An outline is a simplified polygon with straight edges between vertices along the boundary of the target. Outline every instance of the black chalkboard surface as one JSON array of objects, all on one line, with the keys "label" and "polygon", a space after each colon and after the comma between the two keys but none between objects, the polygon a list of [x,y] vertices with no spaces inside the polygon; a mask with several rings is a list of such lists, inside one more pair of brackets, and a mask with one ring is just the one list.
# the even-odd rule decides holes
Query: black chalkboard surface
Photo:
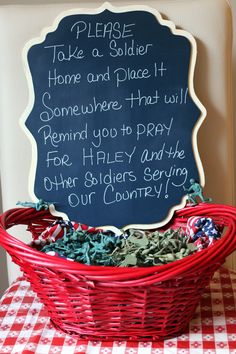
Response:
[{"label": "black chalkboard surface", "polygon": [[27,60],[32,81],[31,94],[34,102],[25,122],[26,127],[33,137],[37,147],[34,159],[34,174],[33,191],[35,196],[54,203],[57,211],[66,213],[69,219],[96,226],[103,225],[113,225],[117,227],[133,224],[151,225],[163,222],[174,208],[180,204],[185,193],[183,186],[188,186],[190,178],[200,180],[199,171],[196,162],[197,150],[193,143],[193,131],[202,113],[191,93],[191,55],[193,50],[191,41],[185,35],[173,34],[168,26],[160,24],[154,12],[141,10],[131,10],[116,12],[111,9],[104,9],[99,13],[76,13],[63,16],[58,25],[49,31],[44,38],[27,47]]}]

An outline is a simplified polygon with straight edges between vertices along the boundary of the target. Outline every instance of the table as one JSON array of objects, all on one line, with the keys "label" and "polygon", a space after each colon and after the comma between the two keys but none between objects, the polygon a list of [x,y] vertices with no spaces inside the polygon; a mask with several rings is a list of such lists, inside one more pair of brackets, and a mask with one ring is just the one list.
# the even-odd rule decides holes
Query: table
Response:
[{"label": "table", "polygon": [[112,342],[79,340],[67,335],[53,327],[43,305],[31,289],[29,283],[22,278],[17,279],[5,292],[0,302],[0,354],[6,353],[11,354],[112,354],[205,354],[236,354],[236,272],[221,267],[215,274],[210,284],[203,295],[199,306],[194,317],[190,323],[187,330],[179,337],[159,342],[128,342],[120,340]]}]

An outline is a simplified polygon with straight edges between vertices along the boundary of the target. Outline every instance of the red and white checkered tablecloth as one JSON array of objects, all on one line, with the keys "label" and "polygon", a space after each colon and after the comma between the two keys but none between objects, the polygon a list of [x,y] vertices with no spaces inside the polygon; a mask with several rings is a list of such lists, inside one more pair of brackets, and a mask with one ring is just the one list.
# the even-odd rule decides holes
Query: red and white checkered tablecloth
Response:
[{"label": "red and white checkered tablecloth", "polygon": [[236,354],[236,272],[230,271],[224,268],[220,268],[217,272],[203,296],[194,318],[190,323],[187,331],[183,334],[176,338],[166,340],[162,342],[136,342],[116,341],[112,342],[96,341],[88,341],[76,339],[57,330],[53,327],[43,305],[30,288],[30,284],[21,278],[17,280],[5,293],[0,303],[0,354],[6,353],[11,354],[104,354],[185,354]]}]

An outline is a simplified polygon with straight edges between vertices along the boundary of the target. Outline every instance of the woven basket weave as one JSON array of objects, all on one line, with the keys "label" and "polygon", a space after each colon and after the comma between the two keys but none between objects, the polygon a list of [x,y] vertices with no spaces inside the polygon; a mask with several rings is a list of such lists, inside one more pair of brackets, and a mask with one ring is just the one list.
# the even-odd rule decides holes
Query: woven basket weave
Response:
[{"label": "woven basket weave", "polygon": [[40,233],[55,219],[47,211],[36,211],[31,208],[20,208],[9,210],[0,216],[0,245],[5,248],[12,258],[21,268],[32,287],[46,307],[53,324],[58,328],[69,334],[88,339],[111,339],[158,340],[182,334],[193,316],[201,295],[216,270],[230,253],[236,249],[236,209],[229,206],[210,204],[202,204],[198,206],[185,208],[176,212],[173,219],[168,227],[185,227],[188,217],[198,215],[212,217],[216,223],[225,226],[224,236],[211,247],[180,260],[161,266],[141,268],[122,268],[95,266],[89,266],[43,254],[10,235],[5,231],[13,225],[24,224]]}]

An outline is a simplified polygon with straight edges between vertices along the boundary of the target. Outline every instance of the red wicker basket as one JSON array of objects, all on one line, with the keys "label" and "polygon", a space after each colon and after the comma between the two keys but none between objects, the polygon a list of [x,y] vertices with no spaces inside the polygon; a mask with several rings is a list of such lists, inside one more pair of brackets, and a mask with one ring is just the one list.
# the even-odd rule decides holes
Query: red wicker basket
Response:
[{"label": "red wicker basket", "polygon": [[0,243],[12,257],[13,261],[19,265],[32,287],[46,307],[53,323],[56,327],[67,333],[89,339],[109,339],[158,340],[175,336],[182,333],[193,316],[201,295],[216,270],[230,253],[236,249],[236,209],[229,206],[210,204],[202,204],[198,206],[185,208],[176,212],[172,221],[168,226],[175,227],[185,227],[188,217],[196,215],[208,216],[213,218],[215,222],[225,226],[225,231],[223,237],[209,248],[180,260],[161,266],[142,268],[121,268],[83,265],[79,263],[49,256],[38,251],[18,240],[4,230],[18,224],[24,224],[34,228],[40,232],[53,221],[54,217],[45,211],[38,212],[31,208],[23,209],[19,208],[10,210],[0,216]]}]

